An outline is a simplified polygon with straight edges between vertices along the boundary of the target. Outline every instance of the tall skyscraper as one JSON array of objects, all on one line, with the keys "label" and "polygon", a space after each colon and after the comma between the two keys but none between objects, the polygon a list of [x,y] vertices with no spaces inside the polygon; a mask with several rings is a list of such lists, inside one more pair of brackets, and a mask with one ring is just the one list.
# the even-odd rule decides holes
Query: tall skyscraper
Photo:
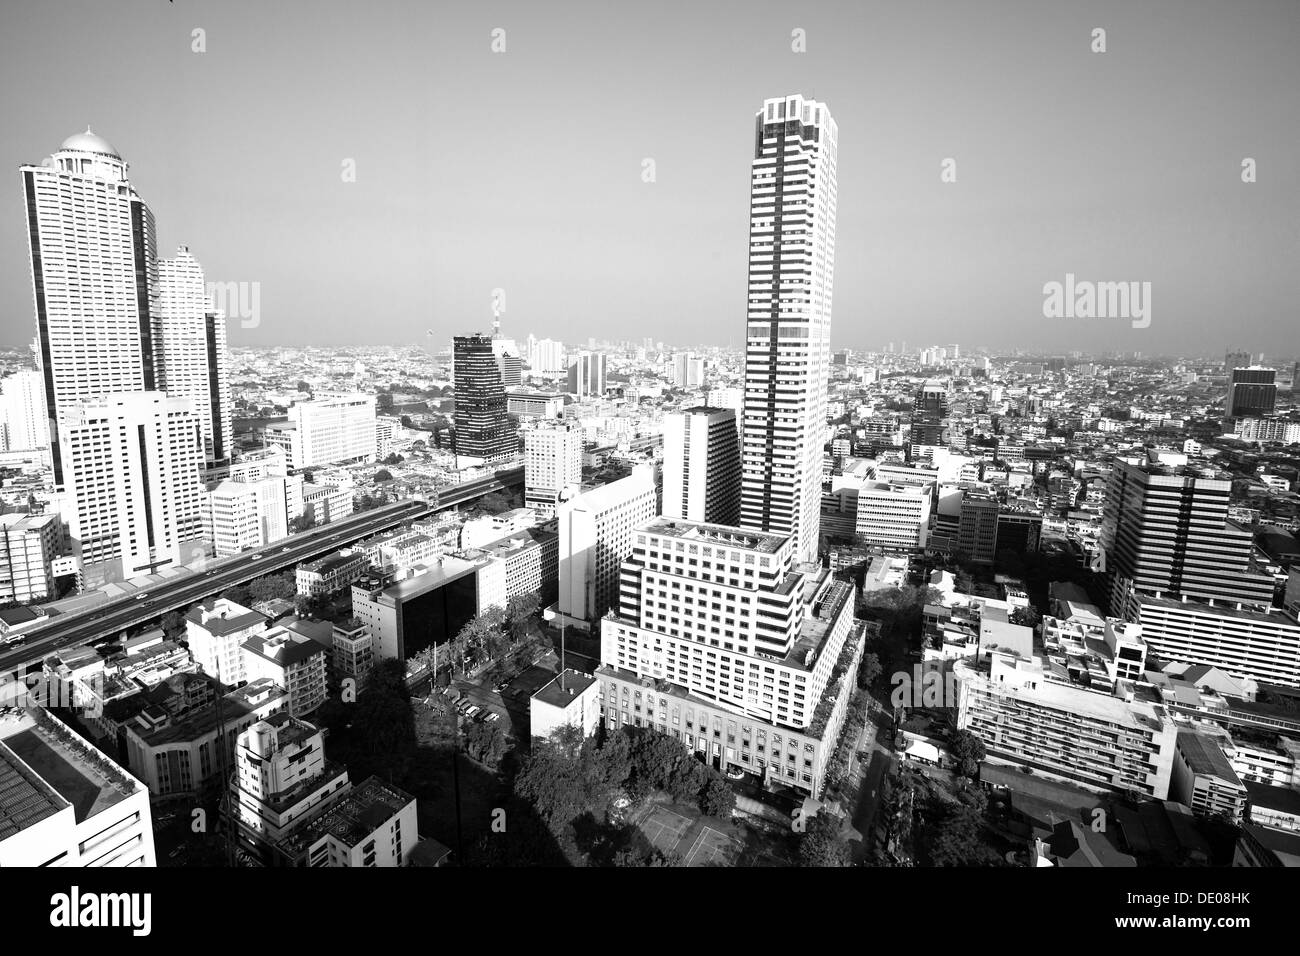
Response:
[{"label": "tall skyscraper", "polygon": [[794,536],[798,559],[815,560],[818,546],[823,446],[825,441],[835,234],[837,127],[825,105],[798,95],[766,100],[755,118],[754,157],[751,166],[751,216],[749,242],[747,334],[743,436],[741,523],[746,528]]},{"label": "tall skyscraper", "polygon": [[201,267],[185,246],[181,246],[176,257],[158,261],[159,292],[159,319],[156,351],[160,373],[159,387],[172,397],[186,397],[193,400],[200,429],[205,461],[209,467],[227,464],[233,456],[231,416],[224,314],[211,308]]},{"label": "tall skyscraper", "polygon": [[478,334],[455,337],[453,343],[455,400],[454,421],[454,451],[458,459],[465,458],[493,462],[511,459],[517,454],[517,436],[515,424],[508,415],[505,389],[490,337]]},{"label": "tall skyscraper", "polygon": [[670,518],[733,526],[739,522],[740,464],[740,448],[734,409],[700,406],[664,417],[663,516]]},{"label": "tall skyscraper", "polygon": [[23,180],[41,370],[51,426],[52,460],[56,485],[65,484],[65,465],[57,433],[59,413],[71,403],[111,393],[153,390],[160,387],[156,377],[155,334],[158,288],[153,215],[127,179],[128,165],[111,145],[88,130],[65,140],[59,150],[40,165],[24,165],[20,170]]},{"label": "tall skyscraper", "polygon": [[581,470],[583,443],[583,434],[580,425],[573,421],[544,421],[525,435],[525,505],[551,516],[566,492],[576,493],[582,479]]},{"label": "tall skyscraper", "polygon": [[604,354],[583,350],[568,367],[568,391],[580,397],[599,397],[605,393],[606,360]]},{"label": "tall skyscraper", "polygon": [[1275,409],[1277,388],[1275,381],[1275,370],[1258,366],[1231,369],[1226,402],[1226,415],[1230,418],[1256,418],[1274,414]]},{"label": "tall skyscraper", "polygon": [[203,529],[200,478],[202,458],[198,426],[191,401],[152,391],[110,394],[97,399],[67,405],[59,411],[58,432],[65,470],[68,504],[65,515],[75,553],[81,561],[83,581],[88,586],[142,575],[187,562],[192,556],[186,545],[201,540]]}]

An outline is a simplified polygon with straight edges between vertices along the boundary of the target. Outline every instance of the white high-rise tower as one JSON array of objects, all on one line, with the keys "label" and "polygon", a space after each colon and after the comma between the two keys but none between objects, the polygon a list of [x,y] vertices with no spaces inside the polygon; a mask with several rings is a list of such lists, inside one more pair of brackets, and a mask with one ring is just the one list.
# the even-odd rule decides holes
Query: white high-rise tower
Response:
[{"label": "white high-rise tower", "polygon": [[128,165],[109,143],[89,131],[65,139],[60,149],[40,164],[22,166],[39,348],[38,360],[44,383],[56,485],[63,486],[65,469],[57,433],[57,419],[65,406],[105,394],[156,389],[154,343],[157,285],[154,223],[152,214],[127,180]]},{"label": "white high-rise tower", "polygon": [[160,260],[158,264],[160,294],[157,348],[161,380],[158,385],[171,397],[183,397],[192,399],[198,420],[205,462],[210,466],[228,463],[232,455],[232,428],[226,354],[226,334],[224,314],[211,308],[201,267],[185,246],[181,246],[176,258]]},{"label": "white high-rise tower", "polygon": [[755,121],[755,151],[751,169],[751,208],[742,473],[741,526],[751,529],[793,536],[799,561],[816,559],[818,545],[823,447],[825,440],[835,233],[837,127],[825,104],[796,95],[766,100]]}]

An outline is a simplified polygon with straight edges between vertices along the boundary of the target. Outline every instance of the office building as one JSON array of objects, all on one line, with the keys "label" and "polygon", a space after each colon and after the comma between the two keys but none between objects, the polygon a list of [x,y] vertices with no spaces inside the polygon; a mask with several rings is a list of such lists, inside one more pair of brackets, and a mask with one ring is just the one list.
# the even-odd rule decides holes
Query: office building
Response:
[{"label": "office building", "polygon": [[1254,361],[1254,357],[1250,352],[1236,349],[1226,351],[1225,355],[1224,364],[1225,371],[1229,373],[1235,369],[1248,367],[1252,365]]},{"label": "office building", "polygon": [[375,399],[372,395],[350,394],[294,403],[287,412],[291,446],[289,457],[292,469],[299,470],[319,465],[351,463],[365,463],[374,461],[376,449]]},{"label": "office building", "polygon": [[741,525],[751,530],[795,535],[799,558],[812,561],[817,555],[821,498],[822,449],[825,443],[835,236],[837,127],[825,104],[796,95],[766,100],[755,118],[754,156],[751,167],[748,290],[742,465]]},{"label": "office building", "polygon": [[460,465],[475,462],[498,462],[514,459],[518,453],[515,422],[508,416],[505,388],[493,349],[492,339],[484,335],[455,336],[453,343],[455,400],[454,421],[454,450]]},{"label": "office building", "polygon": [[1117,459],[1108,482],[1100,543],[1110,581],[1111,610],[1116,613],[1126,606],[1128,590],[1175,599],[1213,600],[1233,605],[1242,603],[1267,607],[1272,601],[1274,587],[1272,577],[1255,569],[1252,556],[1254,545],[1251,532],[1227,519],[1232,483],[1227,473],[1212,478],[1186,468]]},{"label": "office building", "polygon": [[193,658],[204,673],[225,685],[233,687],[249,679],[242,647],[247,639],[265,633],[267,626],[267,617],[220,596],[208,600],[190,609],[186,615],[186,640]]},{"label": "office building", "polygon": [[111,393],[158,391],[156,343],[158,279],[153,215],[127,179],[128,165],[113,146],[89,130],[66,139],[58,151],[40,165],[21,166],[35,303],[39,370],[43,376],[55,483],[64,486],[63,444],[57,434],[67,407]]},{"label": "office building", "polygon": [[578,422],[559,420],[543,420],[533,429],[525,434],[525,506],[547,516],[553,515],[559,502],[564,498],[576,494],[582,479],[583,432]]},{"label": "office building", "polygon": [[514,389],[507,392],[507,413],[522,418],[554,419],[562,414],[564,406],[564,395],[557,393]]},{"label": "office building", "polygon": [[44,379],[38,370],[22,369],[4,378],[0,383],[0,450],[11,451],[46,449],[50,446],[50,425],[46,407]]},{"label": "office building", "polygon": [[1231,370],[1225,406],[1227,418],[1260,418],[1270,416],[1274,413],[1276,406],[1277,386],[1275,380],[1275,370],[1258,366],[1244,367]]},{"label": "office building", "polygon": [[599,397],[604,394],[606,387],[606,359],[605,354],[582,350],[569,365],[567,376],[567,390],[580,398]]},{"label": "office building", "polygon": [[42,707],[5,708],[0,715],[0,868],[154,867],[156,863],[148,789]]},{"label": "office building", "polygon": [[60,552],[62,541],[61,523],[58,514],[39,514],[11,513],[0,516],[0,605],[12,603],[28,603],[55,597],[54,563]]},{"label": "office building", "polygon": [[270,476],[248,481],[225,480],[203,493],[207,535],[217,557],[230,556],[269,545],[290,535],[293,521],[305,512],[304,481],[301,475],[288,476]]},{"label": "office building", "polygon": [[531,342],[528,352],[528,364],[531,371],[541,374],[553,375],[566,372],[566,367],[563,343],[549,339],[541,339]]},{"label": "office building", "polygon": [[735,410],[701,406],[664,416],[663,503],[662,514],[667,517],[714,524],[737,525],[740,519],[741,466],[740,443]]},{"label": "office building", "polygon": [[704,361],[691,353],[676,353],[673,357],[673,378],[675,387],[682,389],[692,389],[701,386],[704,381]]},{"label": "office building", "polygon": [[205,461],[210,469],[228,464],[233,455],[233,438],[226,347],[225,315],[211,307],[202,269],[186,246],[181,246],[176,258],[158,260],[159,320],[155,353],[160,373],[156,387],[170,396],[192,399],[200,429]]},{"label": "office building", "polygon": [[962,493],[956,542],[956,550],[974,563],[991,564],[994,560],[997,548],[997,537],[1000,506],[995,495],[967,490]]},{"label": "office building", "polygon": [[655,516],[658,509],[658,494],[654,465],[645,464],[634,467],[631,475],[586,492],[561,504],[558,510],[559,540],[559,599],[555,610],[562,620],[585,629],[591,626],[611,607],[617,603],[619,566],[631,553],[633,530]]},{"label": "office building", "polygon": [[881,481],[867,481],[857,490],[856,519],[854,531],[860,543],[895,551],[908,552],[925,548],[927,543],[932,497],[931,486]]},{"label": "office building", "polygon": [[632,554],[621,564],[619,606],[601,620],[601,666],[594,676],[602,683],[602,705],[607,726],[649,726],[675,737],[719,770],[752,773],[768,785],[782,784],[819,796],[823,785],[825,764],[836,742],[863,649],[862,627],[853,621],[854,588],[816,565],[797,563],[794,538],[727,527],[657,518],[635,529]]},{"label": "office building", "polygon": [[161,393],[136,391],[68,404],[60,410],[59,438],[69,502],[67,522],[74,552],[80,561],[83,584],[92,587],[109,581],[127,579],[186,563],[207,549],[200,544],[204,528],[200,480],[203,458],[198,439],[200,429],[190,399],[170,398]]}]

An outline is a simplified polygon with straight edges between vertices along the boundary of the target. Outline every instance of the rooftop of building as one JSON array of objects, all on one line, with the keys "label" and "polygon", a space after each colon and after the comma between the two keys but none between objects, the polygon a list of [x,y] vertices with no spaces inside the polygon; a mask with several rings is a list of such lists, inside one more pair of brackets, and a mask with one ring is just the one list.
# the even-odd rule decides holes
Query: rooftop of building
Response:
[{"label": "rooftop of building", "polygon": [[1300,817],[1300,791],[1293,787],[1283,787],[1248,781],[1245,784],[1250,805]]},{"label": "rooftop of building", "polygon": [[664,536],[694,540],[706,543],[770,554],[776,553],[790,536],[745,530],[731,526],[700,523],[662,517],[658,517],[641,526],[640,530]]},{"label": "rooftop of building", "polygon": [[265,623],[267,618],[261,614],[227,599],[218,597],[207,600],[192,608],[186,615],[186,620],[199,626],[214,636],[222,636]]},{"label": "rooftop of building", "polygon": [[1214,777],[1224,782],[1237,786],[1242,784],[1215,737],[1180,728],[1177,735],[1177,748],[1194,774]]},{"label": "rooftop of building", "polygon": [[546,684],[533,695],[531,699],[559,708],[563,709],[595,683],[596,679],[590,675],[568,668]]},{"label": "rooftop of building", "polygon": [[54,512],[39,514],[32,514],[25,512],[12,512],[7,514],[0,515],[0,530],[14,532],[42,529],[58,523],[59,515]]},{"label": "rooftop of building", "polygon": [[[0,806],[10,799],[27,806],[50,805],[50,791],[72,806],[78,823],[129,797],[143,787],[140,783],[42,708],[10,708],[0,719],[0,764],[9,768],[5,774],[18,791],[8,796],[0,789]],[[34,787],[29,776],[15,771],[15,758],[39,778],[45,789]],[[0,814],[0,830],[4,825],[5,814]]]},{"label": "rooftop of building", "polygon": [[366,561],[364,555],[359,552],[336,552],[324,557],[299,565],[298,570],[310,573],[327,574],[333,571],[357,565]]},{"label": "rooftop of building", "polygon": [[271,630],[250,637],[243,642],[242,648],[247,651],[283,667],[289,667],[303,663],[316,655],[324,653],[324,648],[320,642],[288,627],[277,626]]},{"label": "rooftop of building", "polygon": [[554,520],[545,524],[520,530],[503,536],[485,544],[466,549],[466,553],[479,554],[490,557],[502,557],[532,546],[543,546],[553,542],[558,543],[558,525]]},{"label": "rooftop of building", "polygon": [[408,805],[416,799],[401,789],[383,782],[375,775],[355,786],[320,814],[284,838],[278,846],[291,857],[296,857],[327,836],[337,841],[349,849],[353,849],[394,818]]}]

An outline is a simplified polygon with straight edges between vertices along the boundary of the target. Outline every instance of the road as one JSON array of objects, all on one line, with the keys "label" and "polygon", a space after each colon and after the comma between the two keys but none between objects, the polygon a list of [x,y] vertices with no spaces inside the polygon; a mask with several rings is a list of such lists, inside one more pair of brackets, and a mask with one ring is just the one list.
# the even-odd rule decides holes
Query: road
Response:
[{"label": "road", "polygon": [[[894,759],[891,750],[879,740],[881,732],[888,736],[890,721],[888,712],[874,708],[863,730],[858,749],[869,742],[868,751],[869,757],[865,766],[854,756],[850,769],[850,774],[856,773],[861,775],[858,804],[853,813],[852,826],[862,837],[862,843],[854,845],[853,862],[860,863],[865,859],[874,837],[872,828],[879,805],[884,778]],[[885,726],[877,725],[876,720],[885,720]]]},{"label": "road", "polygon": [[72,645],[89,643],[157,618],[168,611],[182,609],[236,585],[323,556],[339,548],[398,525],[470,502],[484,495],[523,483],[523,468],[501,469],[493,475],[441,489],[432,500],[415,499],[381,506],[281,540],[256,552],[213,561],[193,574],[143,588],[140,592],[78,611],[51,617],[50,621],[24,633],[21,643],[6,645],[0,656],[0,673],[14,672],[36,663],[55,650]]},{"label": "road", "polygon": [[72,645],[89,643],[157,618],[168,611],[185,608],[236,585],[327,554],[339,548],[428,513],[428,505],[419,501],[406,501],[355,514],[335,522],[280,540],[258,552],[213,561],[207,568],[168,582],[151,585],[132,595],[96,605],[84,611],[59,615],[26,633],[24,642],[7,648],[0,656],[0,672],[13,672],[40,661],[51,652]]}]

